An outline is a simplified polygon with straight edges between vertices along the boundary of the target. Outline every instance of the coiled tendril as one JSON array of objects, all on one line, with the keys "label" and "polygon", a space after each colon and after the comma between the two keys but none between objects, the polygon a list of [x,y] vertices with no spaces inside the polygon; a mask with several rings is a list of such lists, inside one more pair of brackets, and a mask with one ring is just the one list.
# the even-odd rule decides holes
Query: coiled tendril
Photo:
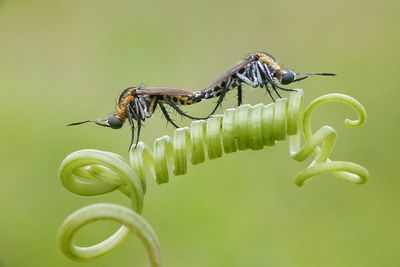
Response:
[{"label": "coiled tendril", "polygon": [[[281,140],[289,139],[290,156],[299,162],[310,156],[314,156],[312,163],[296,175],[295,182],[299,187],[314,176],[323,173],[329,173],[351,183],[362,184],[368,179],[368,171],[360,165],[344,161],[333,161],[328,158],[335,144],[336,132],[331,126],[323,126],[313,134],[310,123],[311,115],[320,104],[330,102],[340,102],[349,105],[359,115],[356,120],[345,119],[346,125],[354,127],[362,125],[366,119],[366,110],[355,98],[341,94],[330,94],[319,97],[310,103],[302,113],[302,89],[290,94],[290,99],[278,99],[274,104],[243,105],[235,109],[227,109],[223,115],[216,115],[206,120],[193,121],[190,128],[180,128],[175,131],[173,137],[166,136],[156,139],[153,150],[141,141],[135,149],[131,149],[129,163],[117,154],[95,150],[81,150],[68,155],[61,164],[59,175],[64,186],[72,192],[84,196],[105,194],[117,189],[131,198],[132,210],[113,204],[95,204],[82,208],[69,216],[59,230],[58,244],[64,254],[75,260],[84,260],[99,256],[109,251],[121,242],[130,230],[137,234],[147,249],[152,266],[159,266],[161,262],[159,244],[156,236],[149,223],[139,215],[143,207],[144,194],[146,190],[146,175],[151,174],[160,185],[169,181],[169,166],[172,166],[174,175],[184,175],[187,171],[188,157],[193,165],[204,162],[206,152],[209,159],[220,158],[224,153],[230,153],[245,149],[259,150],[266,146],[271,146]],[[116,221],[122,225],[120,229],[107,239],[100,243],[89,247],[78,247],[72,243],[73,236],[81,227],[91,222],[104,219]],[[304,144],[301,145],[301,131],[304,135]]]}]

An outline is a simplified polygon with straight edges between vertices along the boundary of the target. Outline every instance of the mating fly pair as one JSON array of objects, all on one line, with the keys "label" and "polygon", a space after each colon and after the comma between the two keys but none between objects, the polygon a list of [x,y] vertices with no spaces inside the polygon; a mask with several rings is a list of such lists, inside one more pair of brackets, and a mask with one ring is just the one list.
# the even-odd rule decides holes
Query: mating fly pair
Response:
[{"label": "mating fly pair", "polygon": [[[290,70],[281,68],[273,56],[264,52],[260,52],[251,55],[237,63],[224,74],[214,81],[203,90],[194,92],[190,90],[171,87],[130,87],[122,91],[118,100],[116,111],[107,119],[93,120],[88,120],[69,124],[69,126],[74,125],[78,125],[89,122],[93,122],[98,125],[115,129],[121,128],[126,119],[130,122],[132,132],[131,145],[133,144],[135,128],[135,121],[137,125],[137,143],[139,139],[141,127],[146,118],[150,118],[154,112],[157,106],[159,106],[167,121],[178,128],[171,118],[165,106],[166,105],[170,106],[179,114],[194,120],[199,119],[205,119],[214,114],[222,102],[228,91],[237,88],[238,92],[237,97],[238,106],[242,104],[242,85],[243,83],[255,88],[260,87],[264,88],[274,102],[273,91],[279,98],[281,97],[277,89],[288,91],[293,91],[293,89],[285,88],[277,84],[277,80],[281,85],[285,85],[302,80],[312,75],[331,76],[336,75],[331,73],[296,73]],[[209,115],[203,118],[189,115],[180,109],[177,105],[188,105],[199,102],[205,99],[215,98],[218,97],[217,103]]]}]

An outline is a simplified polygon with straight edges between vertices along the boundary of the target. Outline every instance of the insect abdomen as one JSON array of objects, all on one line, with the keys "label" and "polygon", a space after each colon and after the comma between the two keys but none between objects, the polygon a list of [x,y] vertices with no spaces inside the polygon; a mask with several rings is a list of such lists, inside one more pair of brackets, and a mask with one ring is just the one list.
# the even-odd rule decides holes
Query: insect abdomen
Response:
[{"label": "insect abdomen", "polygon": [[197,94],[192,94],[194,95],[184,96],[166,96],[170,99],[176,104],[181,105],[189,105],[200,102],[203,99]]}]

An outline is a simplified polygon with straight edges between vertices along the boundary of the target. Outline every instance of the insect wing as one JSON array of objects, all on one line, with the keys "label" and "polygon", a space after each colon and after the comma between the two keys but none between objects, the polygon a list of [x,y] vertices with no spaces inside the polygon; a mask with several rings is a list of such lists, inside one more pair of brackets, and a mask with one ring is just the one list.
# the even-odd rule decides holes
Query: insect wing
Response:
[{"label": "insect wing", "polygon": [[136,93],[138,94],[152,96],[188,96],[193,95],[194,92],[190,90],[186,89],[179,88],[173,87],[147,87],[149,88],[137,90]]},{"label": "insect wing", "polygon": [[230,77],[241,69],[245,67],[250,63],[256,60],[257,59],[251,56],[250,57],[243,59],[235,64],[235,65],[217,79],[215,80],[204,89],[205,90],[212,89],[218,86],[219,86]]}]

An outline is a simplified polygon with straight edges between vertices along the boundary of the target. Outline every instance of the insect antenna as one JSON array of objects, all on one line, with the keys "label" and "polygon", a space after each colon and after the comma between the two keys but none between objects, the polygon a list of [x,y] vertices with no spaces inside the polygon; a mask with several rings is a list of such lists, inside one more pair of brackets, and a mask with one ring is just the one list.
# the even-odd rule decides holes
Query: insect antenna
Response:
[{"label": "insect antenna", "polygon": [[[110,127],[109,123],[108,125],[107,123],[107,119],[102,119],[98,120],[88,120],[77,122],[71,123],[66,126],[73,126],[80,125],[86,123],[92,122],[100,126],[106,127]],[[106,123],[101,123],[104,122]]]},{"label": "insect antenna", "polygon": [[294,81],[292,82],[297,82],[305,79],[309,77],[310,76],[336,76],[336,74],[332,73],[296,73],[296,77]]}]

